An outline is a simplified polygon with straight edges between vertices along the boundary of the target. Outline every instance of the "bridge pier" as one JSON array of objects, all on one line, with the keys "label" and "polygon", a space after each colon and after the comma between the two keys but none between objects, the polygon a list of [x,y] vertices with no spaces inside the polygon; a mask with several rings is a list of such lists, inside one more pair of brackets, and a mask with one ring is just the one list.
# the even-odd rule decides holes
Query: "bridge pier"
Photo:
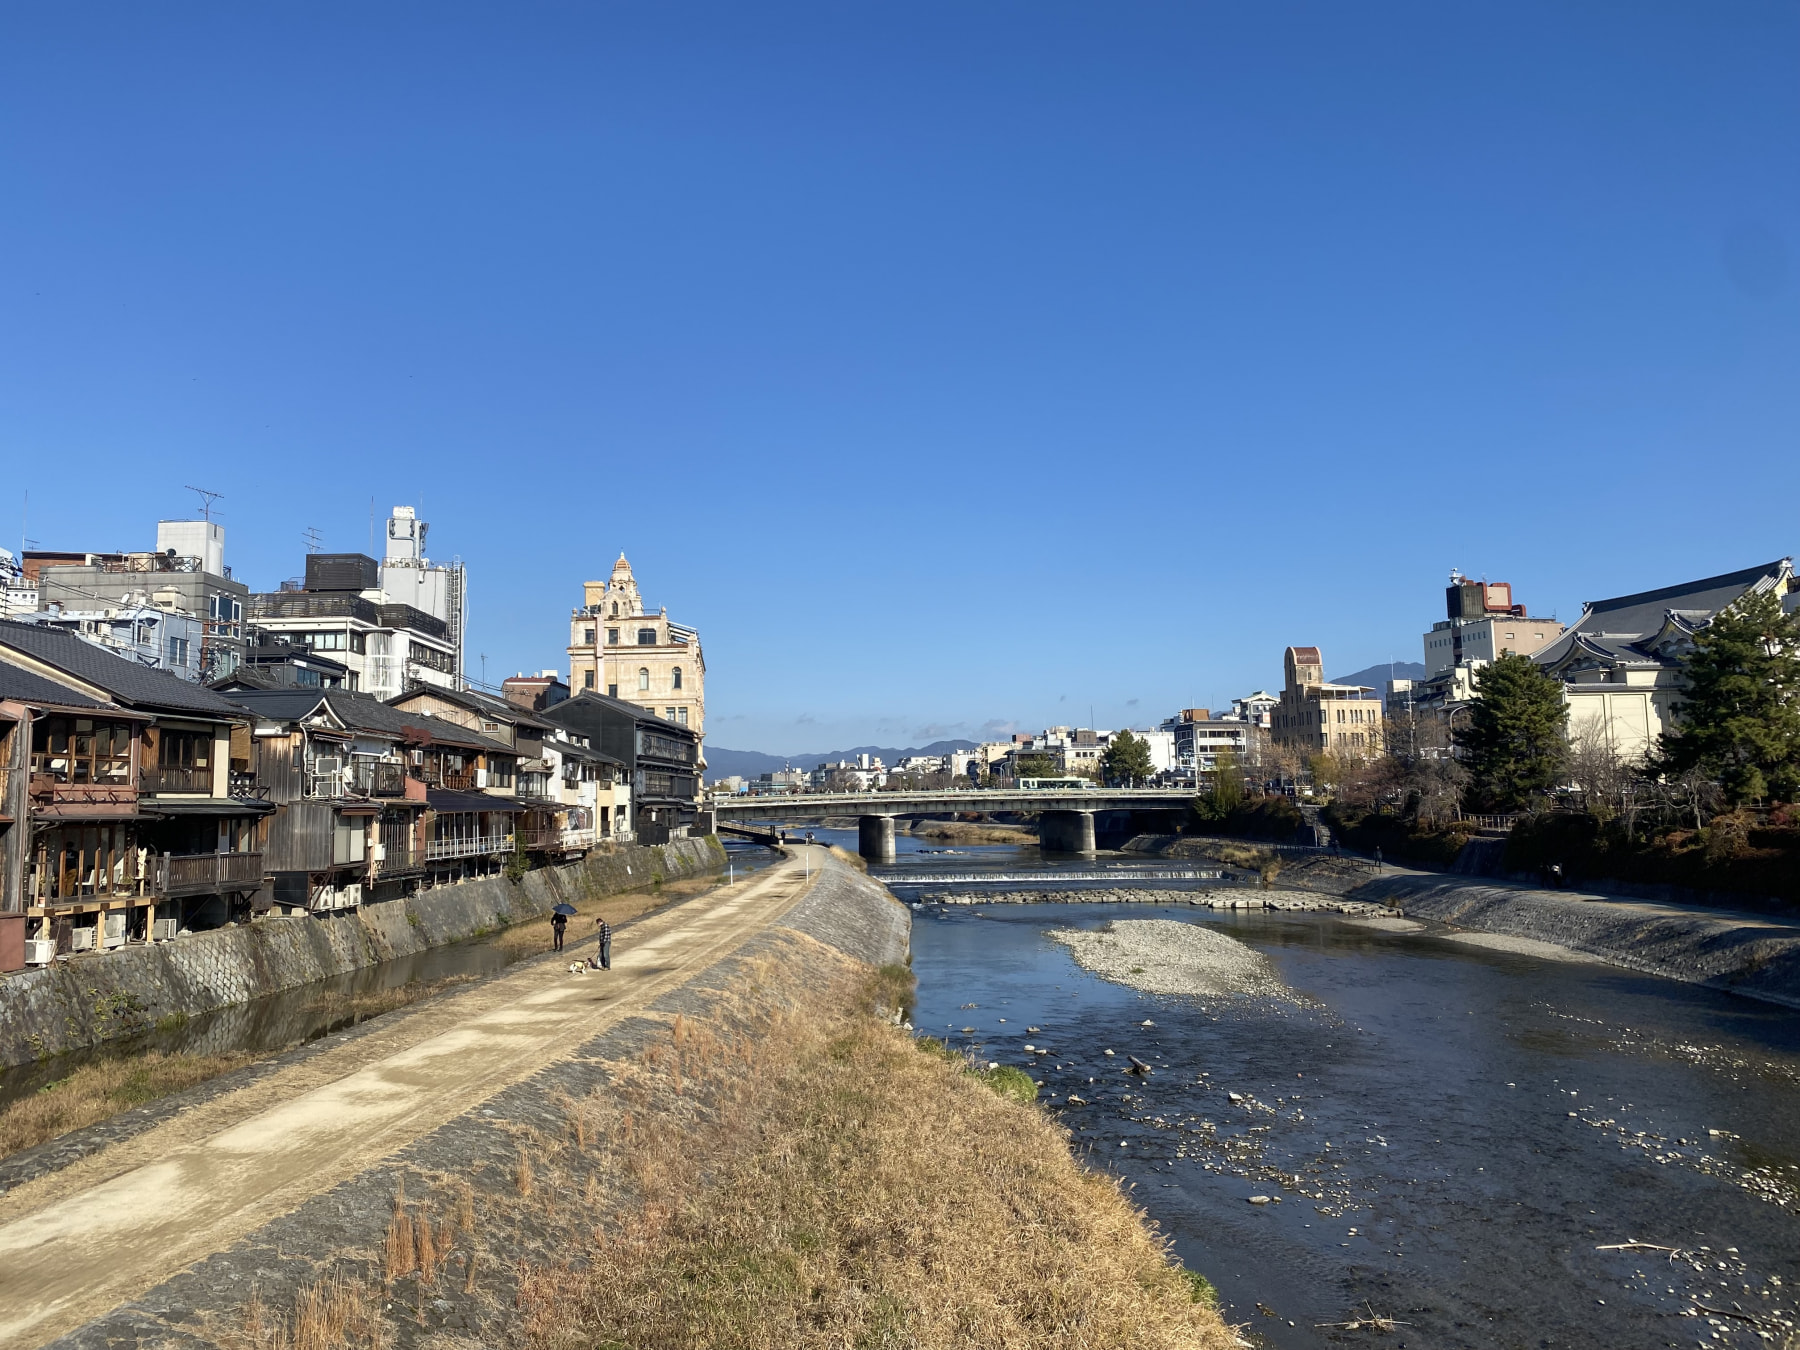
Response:
[{"label": "bridge pier", "polygon": [[1097,851],[1094,817],[1093,811],[1063,810],[1045,810],[1039,816],[1040,848],[1046,852],[1092,855]]},{"label": "bridge pier", "polygon": [[858,836],[860,857],[872,862],[892,862],[896,857],[895,834],[895,820],[893,816],[864,815],[859,818]]}]

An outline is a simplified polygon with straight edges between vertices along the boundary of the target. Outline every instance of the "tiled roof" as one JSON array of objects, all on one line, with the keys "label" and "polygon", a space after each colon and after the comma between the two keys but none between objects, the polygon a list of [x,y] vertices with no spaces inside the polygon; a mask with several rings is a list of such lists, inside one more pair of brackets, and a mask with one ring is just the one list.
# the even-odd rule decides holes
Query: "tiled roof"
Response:
[{"label": "tiled roof", "polygon": [[47,678],[4,661],[0,661],[0,699],[15,700],[31,703],[102,709],[112,706]]},{"label": "tiled roof", "polygon": [[0,647],[52,666],[79,680],[107,691],[112,698],[125,706],[218,718],[236,718],[241,710],[220,695],[197,684],[189,683],[166,671],[150,668],[97,647],[71,632],[48,626],[8,620],[0,622]]},{"label": "tiled roof", "polygon": [[353,729],[399,737],[409,729],[427,734],[436,743],[512,755],[518,752],[512,747],[441,718],[405,712],[367,694],[333,689],[238,690],[230,696],[244,708],[271,721],[297,721],[310,715],[323,703],[340,722]]}]

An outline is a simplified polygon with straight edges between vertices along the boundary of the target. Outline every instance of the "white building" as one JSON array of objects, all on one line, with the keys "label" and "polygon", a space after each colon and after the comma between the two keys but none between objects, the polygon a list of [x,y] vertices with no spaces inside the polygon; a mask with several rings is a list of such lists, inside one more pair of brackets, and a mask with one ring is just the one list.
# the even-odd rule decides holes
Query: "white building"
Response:
[{"label": "white building", "polygon": [[64,610],[61,606],[17,615],[18,620],[71,631],[88,642],[150,668],[166,670],[182,679],[196,683],[202,680],[202,653],[206,624],[191,614],[147,604],[128,604],[93,610]]}]

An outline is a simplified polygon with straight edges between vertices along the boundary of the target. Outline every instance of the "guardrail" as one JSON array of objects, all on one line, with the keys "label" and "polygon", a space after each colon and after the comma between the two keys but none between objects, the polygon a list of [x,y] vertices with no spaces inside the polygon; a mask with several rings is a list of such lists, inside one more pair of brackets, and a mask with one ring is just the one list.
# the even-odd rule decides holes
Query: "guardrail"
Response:
[{"label": "guardrail", "polygon": [[1459,823],[1470,824],[1479,830],[1490,830],[1504,832],[1510,832],[1519,820],[1523,818],[1521,814],[1484,814],[1466,815],[1459,817]]},{"label": "guardrail", "polygon": [[184,855],[159,855],[152,859],[155,893],[171,897],[257,888],[262,884],[264,854],[239,852]]}]

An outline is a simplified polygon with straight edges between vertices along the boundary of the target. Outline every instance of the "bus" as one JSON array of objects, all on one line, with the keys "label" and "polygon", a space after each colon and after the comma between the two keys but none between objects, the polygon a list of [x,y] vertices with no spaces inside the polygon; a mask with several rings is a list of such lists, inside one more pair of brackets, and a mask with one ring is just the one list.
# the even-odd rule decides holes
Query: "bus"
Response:
[{"label": "bus", "polygon": [[1044,791],[1079,790],[1091,788],[1092,784],[1090,780],[1078,777],[1054,778],[1027,778],[1018,779],[1018,787],[1022,790]]}]

